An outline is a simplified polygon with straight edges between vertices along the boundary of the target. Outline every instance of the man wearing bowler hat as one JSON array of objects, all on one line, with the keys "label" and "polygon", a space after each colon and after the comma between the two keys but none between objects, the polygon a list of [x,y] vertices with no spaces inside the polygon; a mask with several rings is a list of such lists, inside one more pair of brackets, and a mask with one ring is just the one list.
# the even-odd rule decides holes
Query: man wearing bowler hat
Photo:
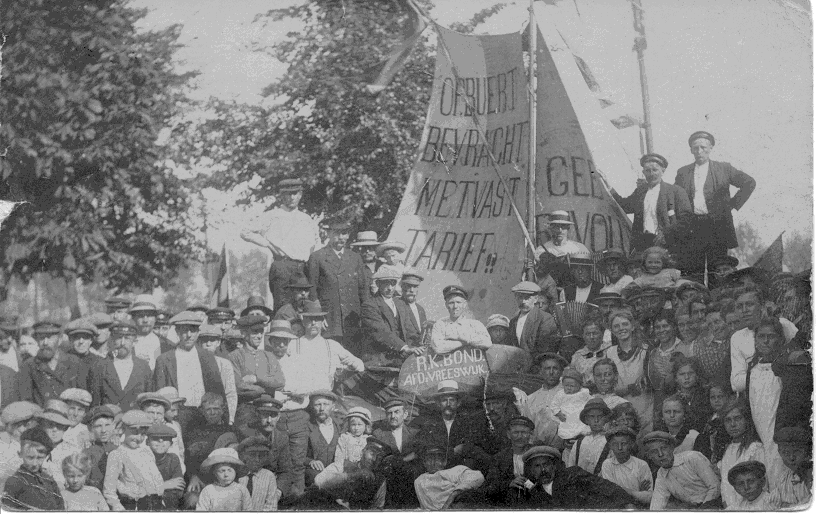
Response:
[{"label": "man wearing bowler hat", "polygon": [[555,320],[553,316],[547,312],[540,309],[536,303],[542,290],[535,282],[524,281],[515,285],[511,290],[515,297],[519,312],[510,320],[508,344],[524,349],[532,355],[547,352],[554,352],[558,350],[560,340]]},{"label": "man wearing bowler hat", "polygon": [[354,353],[360,354],[356,338],[360,329],[361,318],[360,314],[362,303],[370,297],[369,285],[366,281],[362,260],[358,254],[346,248],[350,227],[347,221],[335,220],[328,224],[328,242],[326,246],[312,253],[309,258],[305,273],[307,278],[313,286],[310,298],[319,300],[321,304],[328,312],[327,320],[328,326],[326,333],[328,337],[337,341]]},{"label": "man wearing bowler hat", "polygon": [[[689,137],[688,143],[695,162],[678,169],[674,183],[685,191],[690,201],[692,212],[689,234],[688,251],[683,254],[686,258],[685,267],[691,272],[703,272],[705,257],[710,262],[727,254],[728,249],[738,247],[738,243],[731,210],[739,210],[747,202],[756,186],[756,181],[749,175],[737,169],[727,162],[712,161],[709,157],[715,143],[714,135],[704,131],[697,131]],[[731,185],[739,189],[732,198],[730,190]]]},{"label": "man wearing bowler hat", "polygon": [[634,221],[632,229],[632,247],[638,251],[653,246],[662,246],[670,249],[675,245],[678,234],[687,223],[691,213],[691,207],[688,196],[682,188],[663,182],[663,175],[668,165],[667,161],[661,154],[645,154],[640,160],[645,180],[638,180],[638,185],[634,192],[626,198],[622,197],[611,187],[612,196],[627,214],[634,214]]},{"label": "man wearing bowler hat", "polygon": [[468,294],[460,285],[449,285],[443,289],[443,295],[449,316],[436,321],[432,329],[430,346],[434,353],[439,354],[449,353],[462,348],[476,348],[484,350],[492,346],[492,341],[486,328],[480,321],[473,319],[468,319],[463,316],[467,308]]},{"label": "man wearing bowler hat", "polygon": [[302,273],[311,253],[322,246],[318,224],[316,220],[298,209],[303,193],[304,185],[300,179],[288,178],[280,181],[278,185],[277,207],[268,212],[260,223],[250,225],[258,228],[244,230],[241,234],[242,239],[272,251],[272,264],[269,271],[269,285],[274,301],[273,309],[277,309],[286,302],[284,286],[292,275]]},{"label": "man wearing bowler hat", "polygon": [[303,328],[301,315],[305,307],[305,303],[309,298],[310,293],[313,285],[301,274],[291,276],[289,283],[286,286],[289,302],[278,309],[275,314],[274,320],[286,320],[291,324],[291,328],[298,337],[303,334]]}]

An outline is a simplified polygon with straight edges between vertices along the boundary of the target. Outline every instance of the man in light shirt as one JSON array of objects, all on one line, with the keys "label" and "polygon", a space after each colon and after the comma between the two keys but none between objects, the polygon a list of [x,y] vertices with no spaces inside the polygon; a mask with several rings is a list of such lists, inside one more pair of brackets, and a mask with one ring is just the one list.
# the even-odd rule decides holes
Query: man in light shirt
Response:
[{"label": "man in light shirt", "polygon": [[155,367],[156,358],[161,354],[161,338],[153,331],[155,324],[158,311],[153,298],[149,295],[138,295],[135,299],[129,313],[136,325],[138,333],[134,346],[134,355],[139,358],[147,362],[152,371]]},{"label": "man in light shirt", "polygon": [[654,483],[654,487],[649,510],[721,509],[719,479],[708,459],[697,451],[674,452],[676,441],[668,432],[654,431],[644,436],[642,444],[651,463],[659,467]]},{"label": "man in light shirt", "polygon": [[463,316],[467,308],[468,294],[461,286],[451,285],[442,289],[446,307],[449,313],[449,317],[441,319],[435,322],[432,330],[430,347],[435,354],[443,354],[452,352],[461,348],[475,348],[485,350],[493,344],[486,327],[478,320],[464,318]]},{"label": "man in light shirt", "polygon": [[672,249],[679,231],[684,227],[691,213],[691,208],[687,194],[682,188],[663,181],[663,175],[668,164],[667,160],[659,154],[645,154],[640,161],[645,180],[638,180],[638,185],[634,192],[626,198],[621,197],[614,189],[610,188],[614,198],[625,212],[634,215],[632,231],[632,247],[638,251],[657,245]]},{"label": "man in light shirt", "polygon": [[292,275],[302,274],[310,254],[322,246],[317,221],[298,209],[303,193],[304,186],[300,179],[282,179],[278,185],[278,206],[270,211],[262,223],[249,225],[255,227],[242,231],[241,238],[247,241],[268,249],[272,252],[272,262],[269,272],[269,285],[274,301],[273,309],[277,309],[286,302],[286,292],[284,288]]},{"label": "man in light shirt", "polygon": [[549,239],[544,245],[537,248],[535,253],[537,257],[545,251],[556,257],[560,257],[577,253],[588,254],[589,250],[582,243],[568,239],[570,227],[574,225],[570,218],[569,212],[559,210],[548,213],[548,229]]},{"label": "man in light shirt", "polygon": [[535,424],[534,439],[558,448],[563,448],[563,443],[557,435],[558,422],[549,411],[549,407],[556,393],[563,390],[560,381],[563,370],[567,367],[568,363],[564,358],[556,353],[542,353],[536,360],[543,382],[541,388],[528,395],[519,389],[514,387],[513,392],[516,398],[516,406],[519,410],[520,414],[532,420]]},{"label": "man in light shirt", "polygon": [[[733,167],[730,163],[713,161],[709,157],[715,143],[714,135],[704,131],[697,131],[689,137],[688,143],[695,162],[678,169],[674,183],[685,190],[693,208],[688,245],[688,256],[692,258],[693,269],[703,270],[705,259],[710,263],[726,255],[729,248],[738,248],[738,243],[731,210],[739,210],[747,202],[756,186],[756,181],[749,175]],[[732,198],[730,190],[731,185],[739,189]]]}]

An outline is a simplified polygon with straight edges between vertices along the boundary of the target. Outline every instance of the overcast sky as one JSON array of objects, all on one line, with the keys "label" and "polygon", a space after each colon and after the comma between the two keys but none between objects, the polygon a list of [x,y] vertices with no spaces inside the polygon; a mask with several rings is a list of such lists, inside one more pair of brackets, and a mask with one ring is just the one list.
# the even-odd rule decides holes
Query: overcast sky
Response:
[{"label": "overcast sky", "polygon": [[[812,28],[810,13],[797,0],[643,0],[648,46],[646,58],[654,132],[655,151],[665,156],[670,163],[664,179],[672,183],[678,167],[693,162],[686,141],[691,131],[708,130],[718,138],[711,158],[730,162],[757,179],[757,188],[747,205],[735,215],[736,222],[745,220],[754,225],[767,245],[783,230],[813,231]],[[133,0],[133,5],[151,10],[143,25],[147,28],[160,28],[172,23],[182,24],[181,43],[186,46],[177,55],[179,68],[200,70],[195,93],[200,99],[212,96],[250,103],[261,103],[260,89],[281,77],[287,67],[266,54],[252,51],[253,45],[275,43],[286,31],[297,30],[291,23],[261,26],[252,20],[270,8],[295,4],[300,0]],[[633,49],[632,11],[628,0],[574,0],[584,26],[576,41],[583,46],[582,53],[607,93],[623,110],[642,115],[637,61]],[[211,212],[222,218],[209,233],[211,246],[219,248],[224,241],[239,253],[253,246],[238,239],[236,228],[245,217],[233,204],[235,194],[208,192]],[[482,8],[493,6],[498,0],[437,0],[431,15],[443,26],[465,21]],[[478,33],[506,33],[520,30],[527,18],[527,1],[513,1],[479,27]],[[632,155],[641,152],[634,129],[619,134]]]}]

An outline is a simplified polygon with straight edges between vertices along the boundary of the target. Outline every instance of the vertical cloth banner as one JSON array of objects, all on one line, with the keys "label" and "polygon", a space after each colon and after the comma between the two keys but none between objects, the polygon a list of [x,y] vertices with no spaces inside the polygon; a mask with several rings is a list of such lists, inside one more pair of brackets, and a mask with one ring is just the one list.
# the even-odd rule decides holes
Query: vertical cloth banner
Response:
[{"label": "vertical cloth banner", "polygon": [[547,14],[546,6],[541,1],[534,6],[539,34],[537,61],[537,158],[536,183],[538,240],[541,245],[548,240],[546,213],[557,210],[567,210],[573,223],[568,237],[584,244],[591,252],[599,252],[608,248],[616,248],[628,253],[631,233],[631,222],[608,192],[606,184],[612,185],[624,197],[634,190],[638,173],[620,141],[615,127],[601,108],[595,95],[588,86],[571,50]]},{"label": "vertical cloth banner", "polygon": [[[434,83],[426,122],[415,165],[410,176],[389,239],[406,243],[405,264],[422,272],[426,276],[417,299],[426,309],[431,320],[444,317],[446,313],[441,292],[445,285],[461,285],[470,295],[470,307],[473,317],[483,320],[493,313],[513,310],[514,304],[510,287],[519,281],[524,257],[523,233],[509,201],[511,197],[524,215],[529,127],[526,75],[522,55],[520,34],[468,36],[438,26],[438,46]],[[493,154],[507,189],[498,177],[489,153]]]},{"label": "vertical cloth banner", "polygon": [[216,272],[216,277],[213,286],[213,290],[211,294],[210,303],[210,307],[229,307],[231,284],[228,259],[228,253],[226,247],[226,243],[224,243]]}]

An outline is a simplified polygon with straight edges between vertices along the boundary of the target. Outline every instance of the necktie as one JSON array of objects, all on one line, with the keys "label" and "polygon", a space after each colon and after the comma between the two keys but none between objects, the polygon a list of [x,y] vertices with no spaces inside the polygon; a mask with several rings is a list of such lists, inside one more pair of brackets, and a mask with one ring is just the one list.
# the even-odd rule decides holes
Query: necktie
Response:
[{"label": "necktie", "polygon": [[606,349],[595,352],[589,352],[585,354],[584,353],[584,358],[588,359],[594,357],[599,358],[604,357],[604,356]]},{"label": "necktie", "polygon": [[251,496],[253,492],[253,482],[254,474],[249,474],[248,478],[247,487],[249,492]]}]

